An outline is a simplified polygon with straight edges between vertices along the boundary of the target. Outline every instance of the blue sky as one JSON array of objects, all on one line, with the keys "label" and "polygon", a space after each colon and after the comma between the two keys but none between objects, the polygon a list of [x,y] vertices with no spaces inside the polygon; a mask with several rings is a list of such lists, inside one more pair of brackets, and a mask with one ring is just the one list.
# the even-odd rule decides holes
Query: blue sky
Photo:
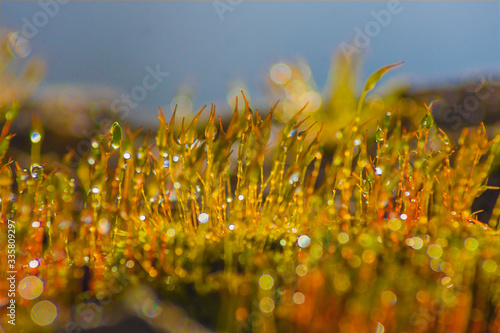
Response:
[{"label": "blue sky", "polygon": [[[229,6],[228,2],[128,1],[78,1],[60,5],[56,11],[30,40],[33,52],[23,62],[37,54],[49,63],[44,85],[63,83],[103,84],[113,86],[119,91],[127,92],[143,81],[146,66],[154,67],[158,65],[170,74],[159,87],[151,92],[135,111],[152,115],[156,114],[156,107],[169,105],[181,82],[193,82],[196,90],[195,106],[213,102],[224,103],[229,81],[244,80],[253,99],[258,100],[264,96],[264,77],[273,63],[301,58],[309,63],[316,82],[321,90],[326,81],[332,55],[342,41],[349,42],[356,34],[356,27],[363,30],[375,19],[371,11],[388,10],[388,2],[369,1],[271,2],[235,2]],[[447,81],[477,69],[499,73],[499,3],[492,1],[403,1],[399,4],[400,12],[391,15],[389,24],[371,38],[369,48],[362,48],[366,54],[363,70],[364,78],[381,66],[404,60],[405,65],[390,75],[410,80],[419,85]],[[42,8],[39,2],[2,1],[0,8],[0,26],[16,31],[22,29],[26,22],[39,22]],[[226,6],[229,10],[219,16],[215,5]]]}]

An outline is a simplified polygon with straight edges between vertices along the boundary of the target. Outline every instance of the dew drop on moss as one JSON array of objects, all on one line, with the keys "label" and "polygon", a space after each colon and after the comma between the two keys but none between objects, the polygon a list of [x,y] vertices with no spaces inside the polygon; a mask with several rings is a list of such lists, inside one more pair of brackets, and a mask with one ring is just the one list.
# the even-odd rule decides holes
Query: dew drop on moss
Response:
[{"label": "dew drop on moss", "polygon": [[199,222],[205,224],[203,223],[207,223],[209,219],[209,215],[207,213],[203,212],[199,214],[198,219]]},{"label": "dew drop on moss", "polygon": [[293,184],[298,182],[299,180],[299,174],[300,173],[296,172],[292,174],[289,179],[289,184]]},{"label": "dew drop on moss", "polygon": [[36,143],[40,142],[41,138],[41,134],[37,132],[32,132],[31,135],[31,141],[32,143]]},{"label": "dew drop on moss", "polygon": [[384,141],[384,133],[382,129],[380,128],[378,128],[375,135],[376,142],[379,143],[383,141]]},{"label": "dew drop on moss", "polygon": [[307,235],[302,235],[297,238],[297,245],[302,248],[307,248],[310,244],[311,241],[309,236]]}]

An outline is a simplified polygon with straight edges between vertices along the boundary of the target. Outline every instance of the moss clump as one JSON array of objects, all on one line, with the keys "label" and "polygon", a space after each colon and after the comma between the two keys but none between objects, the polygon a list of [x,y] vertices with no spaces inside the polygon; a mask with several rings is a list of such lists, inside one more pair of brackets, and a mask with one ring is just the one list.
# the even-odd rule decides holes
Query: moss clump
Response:
[{"label": "moss clump", "polygon": [[[64,167],[70,156],[63,158],[59,168],[44,163],[39,154],[44,132],[35,125],[32,136],[32,164],[28,169],[13,160],[6,161],[10,120],[5,121],[0,144],[2,159],[0,163],[2,238],[4,244],[8,219],[16,222],[18,277],[36,276],[45,281],[41,298],[19,298],[18,316],[24,329],[50,332],[72,320],[81,328],[94,323],[82,321],[81,307],[121,298],[122,292],[138,284],[150,285],[157,295],[134,299],[142,317],[162,318],[162,302],[172,301],[186,309],[191,317],[220,332],[403,332],[496,331],[500,329],[496,314],[500,291],[498,262],[500,257],[497,226],[500,207],[495,207],[489,225],[479,222],[471,209],[474,199],[486,190],[487,175],[496,162],[500,137],[488,140],[483,126],[464,130],[456,144],[434,124],[430,106],[416,130],[403,128],[398,108],[371,122],[360,123],[363,105],[361,100],[348,126],[332,134],[318,125],[307,125],[301,110],[282,126],[273,123],[273,109],[264,117],[257,111],[252,111],[243,95],[246,107],[239,115],[237,106],[227,127],[217,120],[213,105],[206,125],[198,126],[199,113],[188,125],[174,116],[168,121],[161,112],[155,142],[147,135],[139,141],[138,133],[115,123],[108,134],[94,136],[89,154],[83,157],[75,170]],[[28,318],[42,298],[58,305],[58,316],[52,324],[42,327],[37,319]],[[388,67],[372,76],[364,92],[365,96]],[[7,258],[2,255],[0,263],[5,268]],[[326,150],[324,141],[333,142]]]}]

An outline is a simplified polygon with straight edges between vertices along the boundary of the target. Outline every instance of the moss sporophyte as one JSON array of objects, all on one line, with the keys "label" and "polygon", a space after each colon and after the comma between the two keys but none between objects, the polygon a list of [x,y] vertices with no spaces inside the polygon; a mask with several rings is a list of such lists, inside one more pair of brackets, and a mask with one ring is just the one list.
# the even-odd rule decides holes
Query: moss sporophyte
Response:
[{"label": "moss sporophyte", "polygon": [[[118,300],[135,286],[149,285],[155,295],[136,299],[140,315],[152,321],[167,315],[169,301],[183,307],[190,317],[220,332],[471,332],[500,330],[498,313],[500,249],[497,230],[500,208],[498,202],[488,223],[481,223],[471,208],[475,199],[488,189],[487,176],[498,164],[499,137],[488,140],[484,126],[464,129],[456,142],[435,124],[431,104],[413,129],[402,125],[404,109],[394,108],[377,117],[368,116],[364,98],[384,73],[398,64],[383,68],[370,77],[357,104],[351,109],[348,125],[334,131],[327,124],[321,125],[304,107],[280,125],[272,119],[278,103],[265,115],[251,109],[243,91],[244,109],[239,112],[237,97],[231,119],[224,125],[212,105],[204,125],[198,125],[205,107],[189,122],[176,117],[176,110],[169,121],[159,109],[159,127],[154,139],[119,123],[112,124],[109,132],[94,136],[90,150],[73,170],[65,156],[56,169],[44,160],[41,148],[46,134],[34,117],[31,135],[31,166],[23,166],[9,154],[10,126],[17,116],[17,103],[1,106],[5,122],[0,140],[1,228],[6,231],[6,219],[16,221],[17,275],[19,281],[18,324],[28,331],[50,332],[71,320],[82,328],[82,313],[71,309]],[[0,263],[5,268],[7,256],[1,256]]]}]

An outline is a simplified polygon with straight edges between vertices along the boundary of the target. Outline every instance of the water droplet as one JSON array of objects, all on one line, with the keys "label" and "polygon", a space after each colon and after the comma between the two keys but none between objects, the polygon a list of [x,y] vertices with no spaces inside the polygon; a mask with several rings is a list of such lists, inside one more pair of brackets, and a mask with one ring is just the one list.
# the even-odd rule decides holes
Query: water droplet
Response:
[{"label": "water droplet", "polygon": [[95,194],[98,194],[100,191],[100,189],[96,186],[92,188],[92,192]]},{"label": "water droplet", "polygon": [[127,160],[131,158],[131,155],[128,151],[124,153],[123,156],[125,160]]},{"label": "water droplet", "polygon": [[235,225],[233,224],[229,224],[228,229],[230,230],[234,230],[235,229]]},{"label": "water droplet", "polygon": [[41,141],[41,134],[37,132],[32,132],[31,135],[31,142],[33,143],[37,143]]},{"label": "water droplet", "polygon": [[172,159],[173,161],[173,162],[177,163],[180,159],[179,156],[175,155],[174,155]]},{"label": "water droplet", "polygon": [[378,128],[375,134],[375,138],[377,143],[379,143],[383,141],[384,141],[384,133],[382,129],[380,128]]},{"label": "water droplet", "polygon": [[243,199],[244,201],[244,197],[241,193],[238,197],[238,200],[242,201]]},{"label": "water droplet", "polygon": [[209,215],[207,213],[203,212],[199,214],[198,219],[199,222],[205,224],[203,223],[207,223],[209,219]]},{"label": "water droplet", "polygon": [[38,178],[40,171],[44,172],[43,171],[43,167],[37,164],[33,164],[31,167],[31,177],[34,178]]},{"label": "water droplet", "polygon": [[92,148],[97,149],[99,146],[97,141],[92,141],[91,144]]},{"label": "water droplet", "polygon": [[112,141],[111,146],[115,149],[116,149],[120,148],[120,144],[122,139],[122,131],[121,127],[118,122],[114,122],[110,129],[110,132],[112,137]]},{"label": "water droplet", "polygon": [[377,167],[375,168],[375,172],[377,175],[381,175],[383,172],[382,168],[381,167]]},{"label": "water droplet", "polygon": [[289,184],[293,184],[299,181],[299,174],[300,173],[296,172],[291,175],[289,180]]},{"label": "water droplet", "polygon": [[354,141],[354,145],[357,146],[359,146],[361,144],[361,140],[359,139],[355,139]]},{"label": "water droplet", "polygon": [[233,202],[232,201],[232,198],[229,197],[225,200],[229,203]]},{"label": "water droplet", "polygon": [[174,188],[178,190],[179,189],[181,188],[181,184],[179,182],[175,182],[174,184]]},{"label": "water droplet", "polygon": [[145,215],[141,215],[140,218],[141,221],[145,221],[146,220],[146,216]]},{"label": "water droplet", "polygon": [[406,215],[408,214],[402,213],[400,216],[400,217],[402,220],[406,220],[408,216]]},{"label": "water droplet", "polygon": [[307,235],[302,235],[297,238],[297,245],[302,248],[305,248],[309,246],[311,241],[309,236]]},{"label": "water droplet", "polygon": [[291,130],[288,135],[289,138],[293,136],[297,133],[297,131],[295,128]]},{"label": "water droplet", "polygon": [[39,221],[36,221],[32,222],[32,227],[35,228],[39,228],[41,224],[40,223]]},{"label": "water droplet", "polygon": [[163,167],[165,168],[169,168],[169,160],[167,159],[165,159],[163,163]]},{"label": "water droplet", "polygon": [[28,264],[30,268],[37,268],[39,265],[40,264],[38,260],[37,259],[33,259],[28,263],[30,264]]}]

